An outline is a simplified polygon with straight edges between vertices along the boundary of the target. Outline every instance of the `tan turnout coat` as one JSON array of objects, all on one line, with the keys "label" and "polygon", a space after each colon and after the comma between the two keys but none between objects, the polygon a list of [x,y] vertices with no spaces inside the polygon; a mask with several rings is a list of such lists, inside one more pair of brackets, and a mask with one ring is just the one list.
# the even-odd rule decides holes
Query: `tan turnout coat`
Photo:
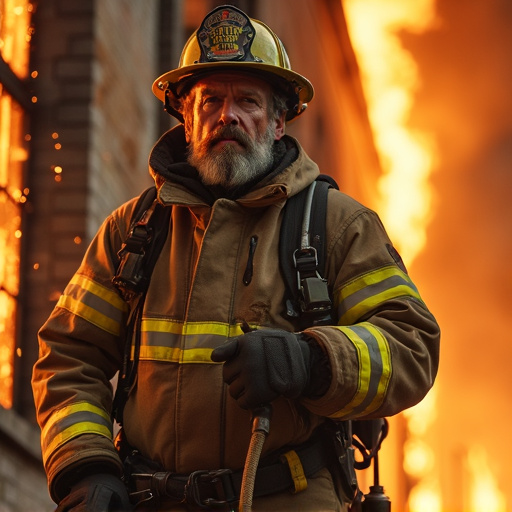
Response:
[{"label": "tan turnout coat", "polygon": [[[137,382],[125,409],[124,426],[128,441],[146,456],[162,464],[166,470],[187,474],[197,469],[243,468],[250,437],[249,413],[239,408],[222,380],[222,366],[209,360],[212,349],[240,333],[243,320],[256,328],[275,327],[295,332],[298,326],[285,317],[284,286],[278,263],[278,248],[283,207],[287,199],[309,185],[320,171],[292,137],[284,137],[288,148],[298,147],[298,158],[280,173],[263,181],[238,200],[219,198],[212,204],[167,174],[165,169],[176,157],[174,148],[184,146],[181,126],[165,134],[153,150],[149,165],[157,183],[161,202],[173,208],[168,237],[157,262],[144,306],[141,348]],[[329,190],[328,204],[326,277],[332,287],[337,324],[306,329],[328,355],[333,377],[327,393],[317,400],[275,400],[270,433],[264,448],[265,453],[305,441],[325,416],[342,419],[390,416],[420,401],[433,384],[438,364],[439,328],[399,260],[376,214],[337,190]],[[39,422],[42,429],[43,456],[53,498],[58,498],[57,483],[60,473],[88,461],[103,461],[122,467],[113,443],[110,415],[112,395],[109,381],[121,367],[124,330],[128,308],[111,282],[118,262],[117,254],[126,235],[135,199],[113,212],[101,226],[84,259],[40,333],[40,358],[34,368],[33,384]],[[251,238],[257,238],[251,282],[244,284]]]}]

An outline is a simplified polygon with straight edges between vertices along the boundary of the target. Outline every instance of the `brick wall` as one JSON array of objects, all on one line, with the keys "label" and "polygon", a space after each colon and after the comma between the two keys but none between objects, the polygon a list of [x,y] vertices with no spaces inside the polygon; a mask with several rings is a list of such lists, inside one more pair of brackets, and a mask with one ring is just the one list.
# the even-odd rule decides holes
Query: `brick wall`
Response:
[{"label": "brick wall", "polygon": [[[31,368],[37,357],[37,331],[51,311],[64,287],[78,266],[89,241],[105,216],[124,201],[136,195],[151,183],[147,166],[148,152],[158,136],[158,100],[151,94],[151,83],[157,76],[159,0],[117,0],[113,1],[87,0],[47,0],[38,3],[34,19],[35,33],[32,47],[31,70],[37,70],[38,76],[28,84],[38,101],[33,106],[27,131],[31,135],[30,160],[26,184],[30,189],[23,239],[22,288],[20,294],[20,356],[15,363],[15,402],[12,410],[0,410],[0,512],[38,512],[54,509],[49,499],[39,451],[39,430],[35,423],[33,400],[30,386]],[[63,170],[58,174],[54,171],[57,165]]]},{"label": "brick wall", "polygon": [[88,202],[89,212],[87,231],[89,236],[95,232],[99,224],[112,209],[112,204],[119,205],[151,184],[147,165],[148,154],[157,137],[156,114],[159,103],[151,91],[152,82],[156,78],[157,58],[155,51],[158,23],[156,0],[141,2],[123,0],[114,2],[97,2],[94,24],[95,28],[93,78],[93,92],[90,115],[92,123],[88,182],[89,188]]}]

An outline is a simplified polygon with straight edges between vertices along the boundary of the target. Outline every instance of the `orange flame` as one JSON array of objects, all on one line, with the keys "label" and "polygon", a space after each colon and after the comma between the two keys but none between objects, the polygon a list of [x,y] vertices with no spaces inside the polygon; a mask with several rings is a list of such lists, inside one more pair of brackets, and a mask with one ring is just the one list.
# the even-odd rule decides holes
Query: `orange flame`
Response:
[{"label": "orange flame", "polygon": [[[430,174],[436,162],[436,148],[430,135],[412,130],[407,124],[419,81],[418,67],[412,56],[401,46],[398,34],[404,30],[417,33],[433,28],[436,22],[435,0],[342,0],[350,37],[358,62],[376,148],[380,156],[383,172],[379,185],[380,197],[375,207],[408,265],[422,250],[426,242],[426,229],[429,223],[433,196],[429,183]],[[399,509],[411,512],[446,512],[439,466],[439,447],[428,433],[436,420],[437,395],[435,387],[423,401],[400,416],[405,421],[407,429],[404,447],[403,469],[412,488],[404,499],[407,503],[398,503]],[[506,512],[506,500],[487,461],[487,451],[474,444],[467,449],[466,469],[470,477],[457,484],[463,490],[464,512]],[[402,488],[406,476],[401,476]]]},{"label": "orange flame", "polygon": [[506,512],[506,502],[505,497],[502,492],[498,489],[495,479],[489,467],[487,457],[487,453],[483,447],[479,445],[473,445],[469,451],[467,458],[467,465],[471,475],[472,483],[470,499],[470,512],[480,512],[485,510],[487,512]]},{"label": "orange flame", "polygon": [[377,208],[393,240],[399,248],[408,265],[426,244],[426,232],[431,204],[431,192],[427,182],[433,164],[434,146],[428,135],[423,133],[413,133],[407,126],[408,117],[413,101],[413,96],[419,82],[417,66],[409,53],[402,48],[397,33],[398,29],[420,32],[431,26],[435,20],[433,0],[422,0],[411,2],[404,0],[345,0],[344,5],[350,35],[358,61],[368,107],[368,112],[376,146],[382,162],[383,174],[379,183],[380,198],[377,203]]}]

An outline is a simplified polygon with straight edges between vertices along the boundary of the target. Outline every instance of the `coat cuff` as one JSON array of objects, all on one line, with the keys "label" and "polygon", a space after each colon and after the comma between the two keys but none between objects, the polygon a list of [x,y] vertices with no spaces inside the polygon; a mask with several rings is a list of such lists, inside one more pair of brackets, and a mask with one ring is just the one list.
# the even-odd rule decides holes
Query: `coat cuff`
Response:
[{"label": "coat cuff", "polygon": [[102,436],[91,434],[85,434],[72,439],[63,445],[49,457],[46,466],[50,497],[57,503],[63,499],[69,492],[70,488],[81,479],[92,473],[100,472],[112,474],[121,477],[123,473],[123,465],[112,441]]}]

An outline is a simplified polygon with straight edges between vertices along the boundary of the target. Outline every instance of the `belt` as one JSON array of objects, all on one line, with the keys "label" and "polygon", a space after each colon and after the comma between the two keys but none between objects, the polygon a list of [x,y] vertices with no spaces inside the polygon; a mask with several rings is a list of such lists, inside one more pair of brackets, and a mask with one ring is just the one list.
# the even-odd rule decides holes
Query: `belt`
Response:
[{"label": "belt", "polygon": [[[153,472],[134,464],[128,464],[130,473],[129,482],[131,500],[138,503],[154,500],[171,500],[187,503],[199,508],[232,510],[229,504],[239,500],[243,471],[226,469],[195,471],[188,475],[158,471]],[[327,457],[323,448],[321,439],[317,438],[284,453],[272,464],[259,466],[255,477],[254,498],[289,490],[297,492],[305,488],[306,478],[311,477],[321,469],[327,466]]]}]

